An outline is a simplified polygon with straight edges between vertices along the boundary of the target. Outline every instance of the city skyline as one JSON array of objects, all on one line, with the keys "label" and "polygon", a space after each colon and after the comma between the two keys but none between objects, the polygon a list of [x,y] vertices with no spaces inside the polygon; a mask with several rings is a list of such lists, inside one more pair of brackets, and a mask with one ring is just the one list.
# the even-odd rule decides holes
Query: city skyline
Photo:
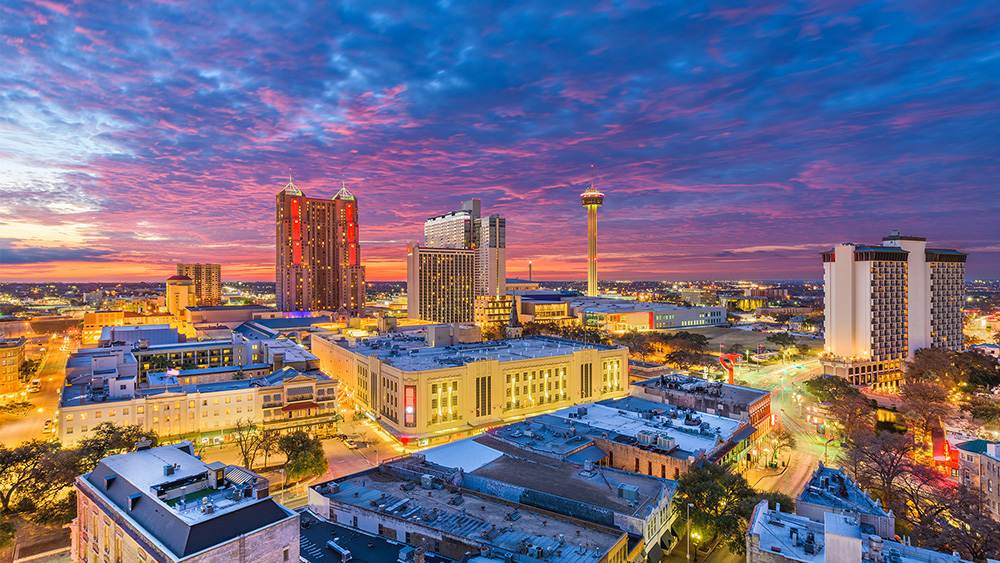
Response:
[{"label": "city skyline", "polygon": [[406,242],[422,240],[423,221],[460,200],[479,197],[486,208],[507,218],[507,276],[524,277],[532,260],[535,280],[586,280],[586,215],[577,202],[595,164],[597,186],[609,196],[598,225],[601,280],[822,279],[818,254],[844,242],[873,243],[893,229],[970,253],[966,278],[1000,278],[1000,201],[997,190],[1000,108],[993,102],[1000,75],[1000,6],[983,1],[954,6],[860,3],[854,6],[771,2],[738,9],[628,6],[581,12],[571,3],[541,11],[476,7],[292,9],[270,6],[69,5],[39,0],[3,4],[5,61],[0,165],[6,171],[0,185],[0,281],[159,281],[171,276],[178,262],[221,263],[227,280],[274,280],[274,198],[291,177],[311,197],[332,199],[343,183],[364,202],[358,221],[369,281],[406,279]]}]

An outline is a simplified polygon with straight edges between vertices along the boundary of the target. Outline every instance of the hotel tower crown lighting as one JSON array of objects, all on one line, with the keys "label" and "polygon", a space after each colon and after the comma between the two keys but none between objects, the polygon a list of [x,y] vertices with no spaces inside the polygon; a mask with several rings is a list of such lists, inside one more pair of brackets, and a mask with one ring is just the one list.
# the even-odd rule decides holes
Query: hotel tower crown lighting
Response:
[{"label": "hotel tower crown lighting", "polygon": [[595,189],[594,185],[593,164],[592,166],[592,181],[590,189],[581,194],[582,205],[587,209],[588,225],[588,277],[587,296],[592,297],[597,297],[597,247],[596,232],[597,208],[602,206],[604,197],[603,193]]}]

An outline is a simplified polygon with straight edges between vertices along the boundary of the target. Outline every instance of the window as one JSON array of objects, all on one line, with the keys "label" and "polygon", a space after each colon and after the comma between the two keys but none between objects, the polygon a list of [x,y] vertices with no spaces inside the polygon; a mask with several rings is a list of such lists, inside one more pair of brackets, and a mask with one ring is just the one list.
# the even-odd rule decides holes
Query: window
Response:
[{"label": "window", "polygon": [[283,561],[289,561],[289,549],[287,548],[286,547],[283,551]]},{"label": "window", "polygon": [[72,421],[73,419],[73,415],[71,414],[67,414],[65,419],[67,420],[65,421]]},{"label": "window", "polygon": [[138,406],[137,409],[137,414],[143,414],[144,412],[144,406]]},{"label": "window", "polygon": [[193,400],[189,400],[188,403],[188,408],[194,408],[195,406],[195,401]]},{"label": "window", "polygon": [[73,432],[73,427],[69,426],[66,429],[66,434],[72,434]]},{"label": "window", "polygon": [[110,409],[109,412],[109,416],[113,417],[116,416],[116,409]]},{"label": "window", "polygon": [[220,399],[216,398],[213,401],[214,406],[219,404],[219,400]]},{"label": "window", "polygon": [[128,415],[129,413],[129,408],[127,407],[125,407],[121,410],[123,410],[123,415]]},{"label": "window", "polygon": [[81,432],[86,432],[88,431],[88,427],[87,425],[83,425],[82,427],[81,425]]}]

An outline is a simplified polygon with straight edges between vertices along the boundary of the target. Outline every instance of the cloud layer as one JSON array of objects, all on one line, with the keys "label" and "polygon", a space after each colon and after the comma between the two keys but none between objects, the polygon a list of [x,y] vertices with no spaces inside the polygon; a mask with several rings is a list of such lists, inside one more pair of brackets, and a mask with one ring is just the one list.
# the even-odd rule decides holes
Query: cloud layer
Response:
[{"label": "cloud layer", "polygon": [[508,219],[508,272],[523,275],[530,259],[540,279],[585,278],[585,214],[578,201],[594,163],[598,187],[608,194],[598,219],[602,279],[820,278],[818,252],[843,241],[874,242],[891,229],[928,237],[930,245],[972,250],[967,277],[1000,278],[1000,103],[1000,4],[986,0],[950,4],[937,2],[613,2],[584,7],[578,2],[529,2],[498,8],[492,2],[340,2],[327,6],[234,2],[76,2],[17,0],[0,5],[4,26],[0,138],[0,280],[162,280],[178,261],[221,261],[225,279],[272,279],[274,197],[290,174],[307,196],[331,197],[344,181],[360,200],[363,256],[371,279],[405,279],[405,242],[422,238],[422,221],[473,196]]}]

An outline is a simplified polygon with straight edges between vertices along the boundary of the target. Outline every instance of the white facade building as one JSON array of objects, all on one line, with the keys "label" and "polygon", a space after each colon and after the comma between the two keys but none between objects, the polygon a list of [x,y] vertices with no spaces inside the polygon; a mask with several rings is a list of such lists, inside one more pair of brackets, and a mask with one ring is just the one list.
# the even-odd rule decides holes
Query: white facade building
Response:
[{"label": "white facade building", "polygon": [[925,238],[904,236],[894,231],[879,245],[841,244],[822,254],[824,263],[826,344],[823,362],[826,374],[846,377],[853,385],[868,386],[878,390],[891,390],[898,387],[902,363],[919,348],[938,347],[959,350],[963,347],[961,306],[964,294],[964,264],[967,254],[949,249],[927,249]]}]

